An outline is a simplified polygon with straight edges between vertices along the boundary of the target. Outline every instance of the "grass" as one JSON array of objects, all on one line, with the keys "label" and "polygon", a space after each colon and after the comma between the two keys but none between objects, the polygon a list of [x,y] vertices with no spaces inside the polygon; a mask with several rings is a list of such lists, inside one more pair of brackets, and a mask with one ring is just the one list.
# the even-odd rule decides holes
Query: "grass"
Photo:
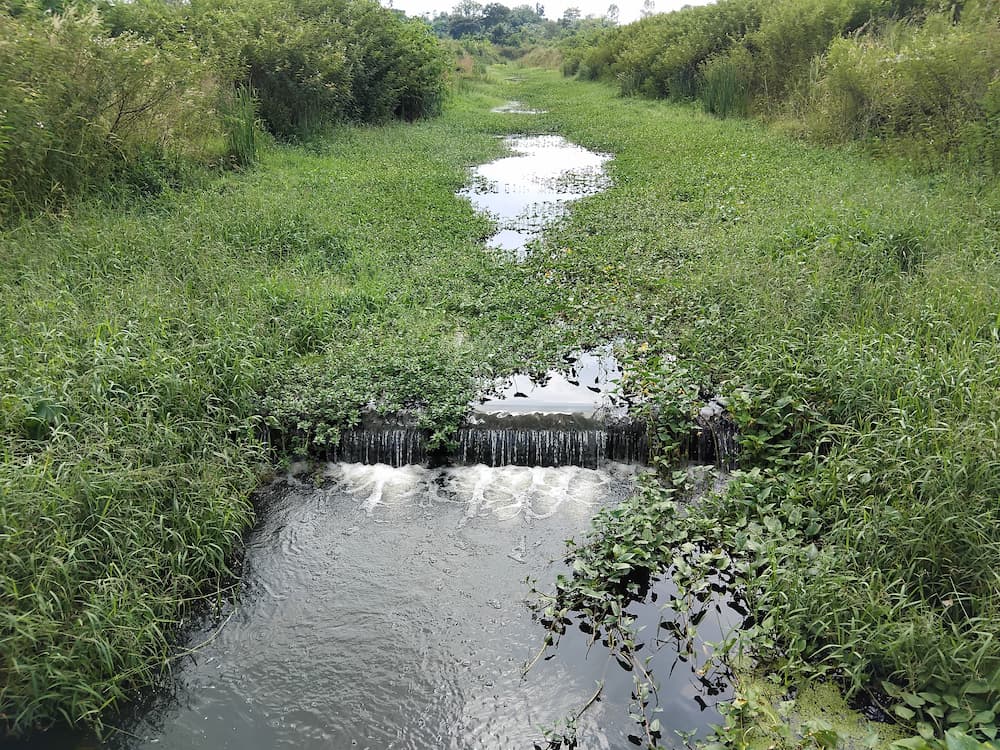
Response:
[{"label": "grass", "polygon": [[0,303],[0,494],[0,715],[15,732],[57,721],[92,722],[137,685],[152,682],[168,655],[182,605],[227,585],[243,532],[253,520],[248,495],[273,459],[264,440],[266,420],[296,431],[298,400],[308,386],[313,420],[348,419],[367,403],[464,402],[473,390],[473,376],[544,346],[546,338],[529,337],[539,305],[524,269],[500,265],[478,245],[489,225],[452,194],[465,180],[465,166],[495,156],[500,146],[482,123],[487,109],[456,105],[449,118],[433,123],[338,129],[301,147],[276,147],[264,153],[257,171],[134,204],[79,203],[63,216],[43,216],[0,234],[4,270]]},{"label": "grass", "polygon": [[[567,298],[581,301],[569,312],[571,325],[600,324],[650,346],[633,364],[665,414],[688,414],[700,404],[690,394],[722,393],[741,427],[744,475],[730,492],[696,511],[719,529],[715,539],[758,564],[746,583],[761,592],[754,614],[771,625],[755,646],[787,669],[835,676],[850,694],[886,681],[911,696],[920,691],[932,696],[899,717],[939,732],[954,723],[991,736],[991,705],[1000,696],[996,562],[1000,556],[996,373],[1000,357],[997,187],[946,173],[923,176],[846,151],[812,148],[746,122],[716,122],[690,109],[611,98],[606,88],[585,85],[554,88],[546,77],[534,77],[521,88],[520,100],[548,110],[547,125],[586,145],[613,152],[616,188],[579,206],[568,223],[551,234],[553,245],[573,249],[550,264]],[[978,729],[968,714],[985,683]],[[667,438],[678,425],[663,424]]]},{"label": "grass", "polygon": [[[882,678],[908,692],[954,697],[963,712],[1000,663],[995,562],[1000,556],[997,377],[1000,348],[999,190],[949,173],[916,175],[856,153],[806,146],[747,121],[713,119],[691,107],[619,98],[603,85],[562,80],[554,73],[520,70],[466,85],[440,119],[409,125],[339,128],[299,146],[266,149],[256,170],[125,206],[89,201],[0,234],[4,273],[0,288],[0,493],[0,715],[18,732],[54,721],[97,722],[103,709],[156,678],[183,608],[228,584],[242,533],[253,517],[246,497],[274,458],[262,437],[269,426],[301,448],[330,439],[365,406],[428,405],[431,425],[446,440],[479,376],[552,360],[571,345],[622,338],[636,388],[659,406],[657,428],[666,446],[707,394],[723,393],[741,426],[744,476],[690,517],[729,546],[756,592],[756,647],[795,674],[828,674],[851,692]],[[468,167],[498,154],[496,135],[529,127],[615,154],[612,190],[581,201],[525,265],[502,264],[480,249],[489,225],[453,196]],[[512,98],[548,115],[489,115],[489,108]],[[913,718],[941,728],[931,701]]]}]

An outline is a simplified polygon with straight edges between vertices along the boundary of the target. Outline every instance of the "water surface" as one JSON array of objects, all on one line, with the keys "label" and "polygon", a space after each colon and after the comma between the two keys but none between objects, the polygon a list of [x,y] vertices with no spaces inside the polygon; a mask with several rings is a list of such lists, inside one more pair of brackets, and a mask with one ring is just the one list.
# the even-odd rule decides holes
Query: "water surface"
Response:
[{"label": "water surface", "polygon": [[[215,623],[191,634],[187,645],[198,650],[179,663],[172,695],[126,730],[135,738],[118,738],[120,747],[153,749],[402,748],[413,750],[530,748],[542,741],[544,731],[580,709],[604,680],[603,696],[579,719],[579,748],[628,748],[635,728],[627,713],[632,677],[578,630],[569,632],[549,659],[540,660],[525,676],[522,668],[537,654],[545,631],[532,615],[530,576],[547,588],[561,569],[564,539],[584,533],[594,512],[631,491],[636,468],[612,465],[604,469],[472,466],[440,469],[329,464],[316,473],[289,474],[262,491],[262,520],[247,541],[243,595],[221,627]],[[712,706],[720,687],[698,675],[698,658],[678,662],[670,640],[653,662],[661,687],[662,722],[672,728],[701,731],[718,717]],[[715,606],[700,625],[705,638],[713,639],[731,624],[731,612]],[[659,603],[638,609],[650,633],[658,633]]]},{"label": "water surface", "polygon": [[492,113],[509,114],[517,114],[530,115],[545,114],[546,110],[535,109],[527,107],[518,101],[512,100],[490,110]]},{"label": "water surface", "polygon": [[555,219],[563,215],[572,202],[607,189],[611,183],[603,168],[612,156],[590,151],[557,135],[509,136],[504,142],[513,154],[474,168],[471,177],[471,185],[458,193],[468,199],[476,209],[491,216],[497,223],[497,230],[486,242],[487,246],[521,260],[527,256],[529,243],[539,238],[544,228]]}]

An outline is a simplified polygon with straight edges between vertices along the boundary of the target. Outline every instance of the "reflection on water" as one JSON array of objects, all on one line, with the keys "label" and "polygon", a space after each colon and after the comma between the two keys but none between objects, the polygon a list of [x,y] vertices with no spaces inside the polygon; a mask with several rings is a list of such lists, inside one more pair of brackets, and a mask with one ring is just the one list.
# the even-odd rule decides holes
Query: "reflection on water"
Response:
[{"label": "reflection on water", "polygon": [[[522,674],[541,646],[544,630],[529,606],[532,577],[547,585],[565,566],[550,561],[563,555],[565,538],[583,535],[594,512],[632,491],[636,468],[614,465],[600,471],[570,467],[555,468],[474,466],[439,469],[329,464],[316,473],[288,474],[261,492],[262,521],[248,538],[244,576],[245,593],[221,626],[213,623],[189,635],[189,646],[203,645],[177,664],[174,689],[159,707],[126,725],[115,746],[136,749],[407,748],[413,750],[544,747],[543,731],[582,708],[603,679],[603,696],[580,717],[579,748],[627,748],[635,726],[627,715],[632,679],[603,649],[577,630],[566,634],[553,654]],[[719,718],[713,707],[721,688],[700,676],[698,658],[680,664],[669,641],[650,663],[661,686],[662,723],[669,728],[700,731]],[[698,631],[711,641],[731,626],[734,615],[725,607],[713,606]],[[634,609],[651,634],[658,632],[659,602]],[[669,595],[669,583],[657,587],[661,604]]]},{"label": "reflection on water", "polygon": [[545,114],[546,110],[533,109],[527,107],[518,101],[511,101],[490,110],[492,113],[509,114],[519,114],[528,115]]},{"label": "reflection on water", "polygon": [[477,404],[473,404],[473,419],[491,415],[508,416],[529,414],[578,416],[582,420],[603,420],[613,417],[625,417],[627,405],[621,394],[622,370],[609,344],[595,349],[575,353],[565,358],[569,367],[566,371],[550,370],[542,378],[521,372],[498,382],[493,390]]},{"label": "reflection on water", "polygon": [[611,183],[604,171],[604,165],[613,157],[590,151],[567,141],[560,136],[547,135],[543,136],[510,136],[504,141],[513,154],[473,168],[471,185],[458,193],[470,200],[474,208],[491,216],[497,223],[497,232],[486,241],[488,247],[508,253],[520,261],[526,257],[528,244],[539,237],[544,227],[563,214],[571,202],[607,189]]}]

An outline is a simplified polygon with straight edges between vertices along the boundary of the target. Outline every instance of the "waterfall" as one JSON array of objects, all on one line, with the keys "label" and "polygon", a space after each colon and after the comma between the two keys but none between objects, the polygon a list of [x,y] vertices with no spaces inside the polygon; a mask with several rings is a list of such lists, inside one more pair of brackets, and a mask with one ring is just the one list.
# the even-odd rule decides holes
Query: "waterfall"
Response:
[{"label": "waterfall", "polygon": [[645,463],[648,459],[648,442],[644,426],[636,422],[588,429],[552,429],[516,427],[470,426],[459,429],[457,450],[453,454],[454,462],[464,464],[480,463],[490,466],[516,465],[553,467],[572,465],[587,468],[595,468],[606,462]]},{"label": "waterfall", "polygon": [[[392,466],[446,464],[455,465],[483,464],[487,466],[574,466],[596,468],[609,462],[644,464],[649,460],[649,443],[645,422],[623,419],[606,421],[561,414],[534,414],[471,419],[457,431],[455,448],[443,451],[431,451],[428,447],[430,432],[413,426],[373,421],[365,426],[343,432],[339,444],[326,456],[334,461],[372,465],[381,463]],[[738,428],[721,400],[713,399],[700,410],[687,449],[689,458],[700,463],[713,463],[725,468],[734,468],[738,454]]]},{"label": "waterfall", "polygon": [[737,425],[727,410],[725,400],[716,396],[701,408],[696,418],[697,429],[692,436],[689,452],[692,458],[701,463],[714,463],[729,470],[735,466],[738,453],[738,434]]},{"label": "waterfall", "polygon": [[[383,417],[371,411],[363,415],[361,425],[343,432],[338,445],[326,455],[334,461],[372,465],[385,464],[395,467],[410,465],[449,465],[521,466],[597,468],[610,462],[647,464],[650,448],[646,422],[629,416],[629,404],[617,394],[622,371],[609,345],[566,356],[568,370],[550,370],[542,378],[519,373],[494,383],[479,400],[470,404],[468,416],[457,431],[453,445],[449,450],[429,449],[430,431],[417,427],[419,415],[412,412]],[[687,447],[688,457],[700,463],[714,463],[726,469],[734,467],[738,449],[736,424],[727,410],[725,398],[715,397],[700,409]]]},{"label": "waterfall", "polygon": [[329,458],[335,461],[366,464],[382,463],[397,467],[412,464],[444,463],[456,465],[482,464],[493,467],[510,465],[527,466],[575,466],[595,468],[607,462],[644,463],[648,460],[648,442],[644,425],[636,422],[568,428],[558,425],[548,428],[536,422],[536,426],[466,424],[457,431],[457,445],[453,450],[434,453],[428,449],[429,432],[415,427],[374,427],[344,431],[337,447],[330,452]]}]

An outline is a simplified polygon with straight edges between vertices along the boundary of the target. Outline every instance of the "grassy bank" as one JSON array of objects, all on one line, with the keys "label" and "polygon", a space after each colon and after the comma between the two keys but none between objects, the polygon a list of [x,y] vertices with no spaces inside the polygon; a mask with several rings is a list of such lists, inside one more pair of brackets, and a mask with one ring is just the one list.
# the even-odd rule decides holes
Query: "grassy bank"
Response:
[{"label": "grassy bank", "polygon": [[299,137],[330,123],[382,123],[394,118],[411,120],[437,113],[446,90],[447,53],[421,21],[405,19],[370,0],[312,3],[283,0],[206,0],[192,4],[150,0],[127,3],[0,1],[0,222],[9,223],[41,209],[57,210],[66,199],[99,191],[143,195],[191,184],[206,172],[246,168],[255,162],[265,128],[280,139]]},{"label": "grassy bank", "polygon": [[[499,71],[490,82],[467,87],[438,120],[407,125],[338,129],[298,147],[275,147],[253,173],[220,178],[205,189],[166,193],[125,208],[83,202],[61,217],[41,217],[3,232],[0,429],[2,433],[0,714],[19,731],[56,718],[94,722],[102,708],[153,678],[169,654],[170,634],[185,603],[224,584],[251,512],[246,497],[270,459],[261,435],[278,429],[291,447],[326,444],[371,401],[384,409],[427,404],[427,422],[445,440],[478,376],[552,359],[573,344],[621,337],[634,374],[628,388],[648,395],[665,456],[706,396],[721,392],[742,429],[743,474],[729,493],[686,515],[649,518],[665,539],[695,531],[710,545],[726,545],[752,593],[755,647],[794,675],[819,673],[837,679],[849,693],[883,678],[923,701],[909,718],[943,726],[998,695],[989,681],[999,665],[995,562],[1000,558],[997,471],[1000,190],[945,173],[918,177],[849,152],[808,147],[745,121],[716,121],[691,108],[616,97],[612,89],[543,73]],[[580,144],[615,154],[612,190],[581,202],[524,266],[498,263],[477,244],[489,226],[453,195],[467,166],[498,154],[496,134],[526,129],[561,132]],[[550,111],[534,118],[488,113],[506,98]],[[673,560],[667,543],[643,563],[656,570]]]},{"label": "grassy bank", "polygon": [[721,117],[753,115],[822,143],[860,142],[875,152],[905,157],[916,167],[934,170],[944,163],[996,178],[1000,166],[998,93],[1000,89],[1000,33],[996,1],[964,0],[945,4],[923,0],[721,0],[715,3],[654,15],[630,24],[578,33],[562,41],[565,73],[616,84],[623,94],[701,102],[705,110]]}]

